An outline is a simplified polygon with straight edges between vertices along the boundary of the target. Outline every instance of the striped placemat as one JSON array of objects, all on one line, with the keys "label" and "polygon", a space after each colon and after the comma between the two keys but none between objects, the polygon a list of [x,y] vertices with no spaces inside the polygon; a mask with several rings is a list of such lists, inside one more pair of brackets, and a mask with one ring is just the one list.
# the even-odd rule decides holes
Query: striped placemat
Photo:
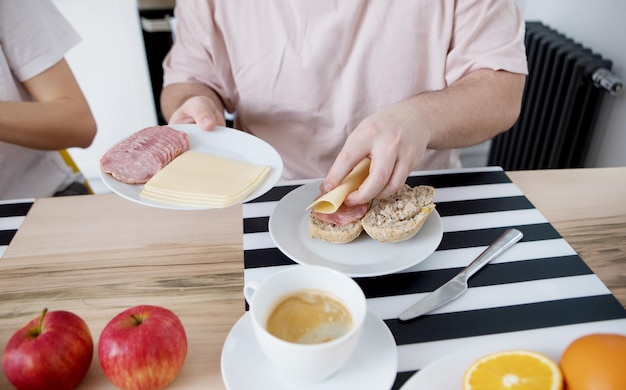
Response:
[{"label": "striped placemat", "polygon": [[15,235],[17,231],[34,202],[34,199],[20,199],[18,200],[0,200],[0,259],[4,254],[9,244]]},{"label": "striped placemat", "polygon": [[[478,344],[522,339],[540,343],[548,343],[561,350],[578,335],[600,331],[626,332],[626,311],[586,264],[499,167],[435,171],[414,173],[407,181],[410,185],[428,184],[436,188],[436,205],[442,220],[444,235],[439,247],[428,259],[402,272],[378,277],[355,278],[368,299],[368,308],[389,326],[398,347],[398,374],[393,388],[399,388],[416,372],[437,359],[455,351]],[[268,231],[268,220],[275,206],[284,195],[308,181],[280,183],[263,196],[243,206],[244,279],[261,279],[295,263],[277,249]],[[450,279],[479,254],[507,228],[517,228],[525,234],[522,240],[470,279],[470,290],[460,298],[428,315],[406,324],[396,318],[403,310]]]}]

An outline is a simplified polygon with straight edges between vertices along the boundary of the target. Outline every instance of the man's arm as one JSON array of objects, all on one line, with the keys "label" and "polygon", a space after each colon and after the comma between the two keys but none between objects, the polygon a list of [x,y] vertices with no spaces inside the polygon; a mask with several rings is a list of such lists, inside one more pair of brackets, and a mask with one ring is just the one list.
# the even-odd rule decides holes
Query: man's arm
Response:
[{"label": "man's arm", "polygon": [[468,147],[484,142],[505,131],[513,125],[520,114],[521,104],[526,75],[483,69],[469,74],[448,88],[441,91],[421,94],[409,100],[415,106],[425,126],[429,127],[431,136],[428,148],[433,149],[444,149]]},{"label": "man's arm", "polygon": [[337,186],[355,165],[365,157],[371,158],[370,174],[358,191],[350,194],[346,200],[347,204],[365,203],[374,198],[383,198],[396,192],[401,188],[410,172],[416,168],[423,158],[427,148],[434,149],[463,148],[481,143],[510,128],[519,115],[526,76],[509,72],[484,69],[469,74],[444,90],[423,93],[381,109],[364,120],[349,137],[330,170],[324,183],[324,189],[329,190]]},{"label": "man's arm", "polygon": [[62,60],[45,71],[23,83],[25,88],[33,98],[33,102],[5,101],[0,101],[0,141],[35,149],[48,150],[58,150],[70,147],[88,147],[92,142],[97,130],[96,123],[86,100],[66,61]]},{"label": "man's arm", "polygon": [[217,126],[225,126],[224,111],[223,103],[219,97],[211,88],[199,83],[179,83],[166,86],[162,91],[160,99],[162,114],[170,124],[196,123],[202,128],[206,130],[210,130]]}]

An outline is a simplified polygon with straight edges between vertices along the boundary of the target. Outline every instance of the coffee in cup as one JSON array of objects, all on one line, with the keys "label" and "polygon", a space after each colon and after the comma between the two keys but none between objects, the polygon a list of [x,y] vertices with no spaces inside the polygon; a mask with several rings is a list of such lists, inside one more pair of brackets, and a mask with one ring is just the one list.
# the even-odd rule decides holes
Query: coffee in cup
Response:
[{"label": "coffee in cup", "polygon": [[328,342],[338,338],[349,331],[352,326],[352,318],[350,312],[338,299],[323,291],[311,289],[294,291],[280,301],[269,316],[266,327],[269,333],[285,341],[302,344],[314,344]]},{"label": "coffee in cup", "polygon": [[344,366],[352,356],[360,340],[367,311],[366,300],[362,290],[354,280],[346,275],[326,267],[295,264],[261,281],[250,280],[244,285],[244,294],[250,306],[250,317],[257,342],[278,373],[295,382],[311,382],[326,379]]}]

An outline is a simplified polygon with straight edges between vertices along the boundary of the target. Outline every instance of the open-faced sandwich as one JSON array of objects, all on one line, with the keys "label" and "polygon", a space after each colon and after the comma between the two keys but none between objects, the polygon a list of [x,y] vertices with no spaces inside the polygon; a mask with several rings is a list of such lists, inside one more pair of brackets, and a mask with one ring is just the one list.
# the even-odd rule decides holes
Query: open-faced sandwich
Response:
[{"label": "open-faced sandwich", "polygon": [[308,222],[309,235],[313,238],[332,243],[348,243],[359,237],[363,230],[372,238],[382,242],[397,242],[406,240],[414,236],[422,227],[435,207],[434,200],[435,190],[432,186],[423,185],[412,187],[407,184],[395,194],[384,199],[376,200],[367,204],[352,206],[346,206],[343,202],[348,194],[358,188],[367,176],[370,161],[366,159],[353,170],[343,183],[334,190],[318,198],[309,206],[311,210]]}]

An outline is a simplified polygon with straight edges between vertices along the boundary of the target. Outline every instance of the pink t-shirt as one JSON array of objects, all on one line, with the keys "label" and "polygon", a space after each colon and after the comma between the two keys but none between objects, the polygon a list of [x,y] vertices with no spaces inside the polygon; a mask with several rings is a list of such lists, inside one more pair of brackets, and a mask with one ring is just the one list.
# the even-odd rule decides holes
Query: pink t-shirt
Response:
[{"label": "pink t-shirt", "polygon": [[[178,1],[175,12],[177,23],[176,42],[164,62],[164,86],[174,83],[201,82],[213,88],[221,97],[227,110],[237,112],[236,126],[273,144],[285,162],[284,179],[324,177],[349,134],[366,117],[380,108],[423,92],[443,89],[474,70],[485,68],[526,74],[527,70],[524,42],[524,21],[515,0],[397,0],[393,1],[331,0],[302,1],[298,0],[250,0],[224,1]],[[420,169],[437,169],[459,166],[458,150],[438,151],[428,150]]]}]

